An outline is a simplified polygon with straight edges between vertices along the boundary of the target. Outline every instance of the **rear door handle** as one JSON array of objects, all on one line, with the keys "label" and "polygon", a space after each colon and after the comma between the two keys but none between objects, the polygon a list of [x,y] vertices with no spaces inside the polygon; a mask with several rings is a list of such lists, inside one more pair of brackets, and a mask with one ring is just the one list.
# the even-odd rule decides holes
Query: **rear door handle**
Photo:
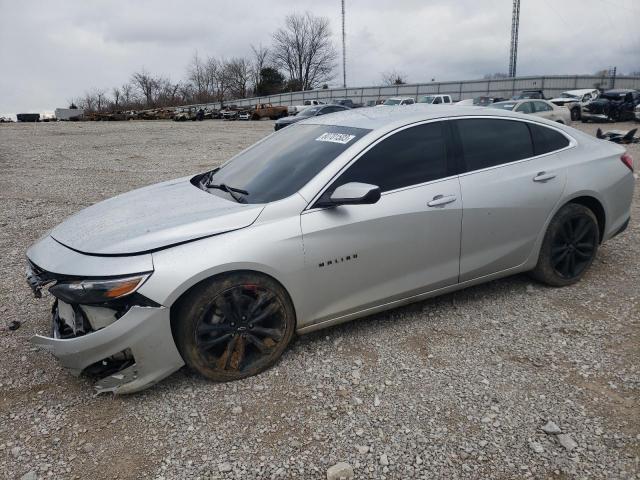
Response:
[{"label": "rear door handle", "polygon": [[432,200],[427,203],[428,206],[431,207],[443,206],[449,203],[455,202],[454,201],[458,198],[454,195],[436,195]]},{"label": "rear door handle", "polygon": [[534,182],[545,182],[552,179],[556,177],[557,176],[553,173],[549,173],[542,171],[544,172],[539,172],[533,179]]}]

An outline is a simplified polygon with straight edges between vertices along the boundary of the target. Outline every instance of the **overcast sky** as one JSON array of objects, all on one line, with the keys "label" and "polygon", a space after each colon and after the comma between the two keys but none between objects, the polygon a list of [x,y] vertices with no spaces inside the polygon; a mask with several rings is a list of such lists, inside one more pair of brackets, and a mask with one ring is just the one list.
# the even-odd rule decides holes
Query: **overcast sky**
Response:
[{"label": "overcast sky", "polygon": [[[141,0],[120,1],[112,0],[0,0],[0,112],[38,112],[66,106],[70,100],[92,87],[109,89],[128,80],[132,72],[144,68],[177,81],[184,78],[187,65],[194,52],[222,57],[249,55],[251,43],[269,45],[272,32],[280,26],[288,13],[309,11],[330,18],[337,48],[340,44],[340,0],[183,0],[179,1]],[[381,82],[381,71],[395,69],[404,73],[410,82],[482,78],[485,73],[507,72],[511,19],[511,0],[347,0],[347,83],[351,86],[375,85]],[[622,72],[640,71],[640,0],[522,0],[518,65],[518,75],[591,73],[615,65]],[[335,84],[341,83],[341,68],[336,68]]]}]

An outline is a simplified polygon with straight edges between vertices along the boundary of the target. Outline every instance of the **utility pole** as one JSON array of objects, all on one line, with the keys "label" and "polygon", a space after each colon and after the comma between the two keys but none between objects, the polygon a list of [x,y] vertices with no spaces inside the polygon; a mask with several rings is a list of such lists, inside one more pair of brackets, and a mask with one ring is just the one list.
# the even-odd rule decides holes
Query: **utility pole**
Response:
[{"label": "utility pole", "polygon": [[519,21],[520,11],[520,0],[513,0],[512,20],[511,37],[510,53],[509,66],[509,77],[516,77],[517,58],[518,38]]},{"label": "utility pole", "polygon": [[343,87],[346,88],[346,44],[345,21],[345,0],[341,0],[342,27],[342,52],[343,74]]}]

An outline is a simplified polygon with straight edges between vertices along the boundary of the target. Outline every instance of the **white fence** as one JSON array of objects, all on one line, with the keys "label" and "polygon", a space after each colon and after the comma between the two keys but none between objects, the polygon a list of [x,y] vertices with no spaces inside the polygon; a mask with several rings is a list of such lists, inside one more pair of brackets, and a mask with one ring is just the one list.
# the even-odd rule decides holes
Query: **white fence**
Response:
[{"label": "white fence", "polygon": [[[286,93],[267,96],[225,101],[225,105],[249,106],[259,103],[271,103],[275,105],[287,105],[300,104],[305,100],[316,99],[327,103],[336,98],[348,98],[365,105],[369,102],[394,96],[406,96],[416,98],[423,95],[440,93],[451,95],[455,101],[480,96],[502,97],[509,98],[524,89],[542,89],[547,98],[557,97],[562,91],[586,88],[630,88],[640,90],[640,77],[619,77],[575,75],[573,76],[550,76],[520,77],[504,79],[438,82],[405,85],[323,89]],[[207,104],[213,106],[218,104]]]}]

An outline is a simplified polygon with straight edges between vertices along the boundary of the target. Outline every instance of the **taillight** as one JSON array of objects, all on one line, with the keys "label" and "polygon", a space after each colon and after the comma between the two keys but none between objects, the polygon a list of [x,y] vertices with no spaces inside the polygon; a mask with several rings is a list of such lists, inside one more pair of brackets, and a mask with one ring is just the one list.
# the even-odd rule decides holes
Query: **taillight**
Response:
[{"label": "taillight", "polygon": [[621,157],[621,160],[633,173],[634,169],[633,162],[633,158],[628,153],[624,153]]}]

